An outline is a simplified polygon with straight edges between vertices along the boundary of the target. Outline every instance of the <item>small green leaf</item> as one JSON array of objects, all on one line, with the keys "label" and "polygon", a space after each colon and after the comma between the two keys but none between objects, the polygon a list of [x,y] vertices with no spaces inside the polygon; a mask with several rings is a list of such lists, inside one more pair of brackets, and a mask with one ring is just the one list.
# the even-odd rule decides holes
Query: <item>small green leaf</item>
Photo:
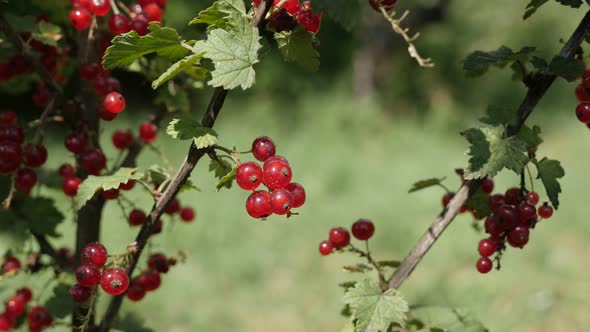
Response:
[{"label": "small green leaf", "polygon": [[202,58],[202,54],[192,54],[175,63],[171,66],[155,80],[152,83],[152,88],[156,89],[166,82],[183,72],[188,72],[194,69],[194,64],[198,62]]},{"label": "small green leaf", "polygon": [[356,285],[356,281],[350,281],[348,282],[343,282],[338,284],[338,286],[344,288],[345,292],[346,291],[351,288],[355,286]]},{"label": "small green leaf", "polygon": [[243,0],[219,0],[214,2],[212,6],[200,12],[193,20],[189,22],[189,25],[200,24],[206,24],[210,27],[226,29],[229,17],[233,15],[246,15],[245,5]]},{"label": "small green leaf", "polygon": [[585,68],[583,61],[576,59],[571,59],[559,56],[555,56],[549,65],[549,70],[558,76],[563,78],[568,81],[573,81],[581,77],[584,72]]},{"label": "small green leaf", "polygon": [[382,261],[377,261],[377,264],[382,268],[384,267],[395,268],[399,267],[400,263],[400,261],[394,260],[380,260]]},{"label": "small green leaf", "polygon": [[11,210],[6,210],[0,207],[0,240],[3,246],[7,248],[16,248],[22,245],[30,235],[28,231],[28,225],[26,221],[21,220],[14,215]]},{"label": "small green leaf", "polygon": [[37,31],[32,33],[32,38],[41,42],[47,45],[56,47],[59,40],[63,38],[63,33],[60,27],[57,25],[43,21],[40,21],[37,25]]},{"label": "small green leaf", "polygon": [[399,295],[396,290],[392,289],[382,292],[378,284],[371,279],[363,279],[347,291],[343,299],[345,303],[350,305],[353,315],[356,320],[355,324],[357,331],[374,332],[379,331],[386,332],[391,324],[397,323],[404,327],[409,309],[407,302]]},{"label": "small green leaf", "polygon": [[196,147],[200,149],[210,147],[217,143],[217,134],[213,129],[201,126],[200,122],[197,121],[186,116],[181,116],[173,119],[169,124],[167,128],[167,133],[173,138],[182,140],[193,139]]},{"label": "small green leaf", "polygon": [[14,15],[10,13],[5,14],[5,18],[11,26],[16,32],[31,32],[36,30],[37,26],[35,22],[36,20],[35,16],[27,15]]},{"label": "small green leaf", "polygon": [[314,46],[317,42],[314,34],[306,30],[304,26],[298,25],[293,31],[286,31],[275,33],[273,38],[277,41],[278,47],[285,61],[297,63],[309,70],[314,71],[318,70],[320,62],[319,59],[320,55]]},{"label": "small green leaf", "polygon": [[486,110],[486,116],[480,119],[480,122],[493,126],[502,125],[508,125],[512,123],[515,119],[516,111],[512,108],[504,106],[494,105],[489,105]]},{"label": "small green leaf", "polygon": [[418,320],[422,323],[421,331],[465,332],[488,332],[484,325],[469,311],[462,309],[438,306],[421,306],[411,310],[408,316],[413,320]]},{"label": "small green leaf", "polygon": [[231,188],[231,186],[235,177],[237,170],[237,165],[234,165],[230,172],[225,175],[226,176],[221,177],[216,186],[217,191],[224,187],[229,188]]},{"label": "small green leaf", "polygon": [[441,185],[442,181],[443,181],[447,178],[445,177],[441,177],[443,178],[432,178],[418,181],[414,183],[408,192],[408,193],[412,193],[420,190],[434,186]]},{"label": "small green leaf", "polygon": [[539,145],[544,141],[540,136],[541,132],[541,128],[538,126],[529,127],[525,125],[522,126],[517,135],[527,144],[527,149],[536,150]]},{"label": "small green leaf", "polygon": [[217,135],[213,129],[209,128],[201,127],[202,131],[199,132],[200,136],[194,137],[194,141],[195,145],[198,149],[203,149],[215,145],[218,141]]},{"label": "small green leaf", "polygon": [[574,8],[579,8],[582,4],[583,3],[582,0],[555,0],[561,4],[567,6]]},{"label": "small green leaf", "polygon": [[78,189],[78,193],[76,199],[77,204],[81,207],[85,205],[87,201],[91,199],[97,191],[101,189],[106,190],[118,188],[121,183],[126,183],[130,180],[140,180],[145,175],[141,172],[138,172],[136,168],[121,168],[111,175],[101,176],[90,176],[82,182]]},{"label": "small green leaf", "polygon": [[527,4],[524,16],[523,17],[525,20],[534,14],[537,10],[540,7],[549,1],[550,0],[531,0],[529,4]]},{"label": "small green leaf", "polygon": [[259,41],[260,37],[257,28],[253,27],[248,19],[241,18],[235,21],[235,27],[228,31],[221,29],[215,29],[209,32],[207,40],[198,41],[193,48],[193,52],[197,54],[205,53],[205,58],[211,59],[216,69],[211,71],[212,79],[207,83],[214,87],[222,87],[229,90],[233,89],[239,86],[244,90],[252,86],[255,81],[255,73],[253,65],[258,63],[258,52],[262,47]]},{"label": "small green leaf", "polygon": [[483,74],[488,70],[490,66],[503,67],[512,62],[517,61],[526,61],[536,49],[533,47],[523,47],[519,52],[514,52],[509,48],[505,46],[502,46],[496,50],[487,52],[481,51],[474,51],[465,58],[463,68],[468,74],[476,76]]},{"label": "small green leaf", "polygon": [[103,59],[103,65],[105,69],[110,69],[128,66],[141,57],[151,53],[157,53],[158,55],[169,59],[175,61],[185,56],[190,50],[181,45],[181,40],[175,29],[165,27],[161,27],[156,23],[152,22],[149,26],[149,33],[144,36],[140,36],[134,31],[129,32],[115,37],[112,41],[112,45],[107,49]]},{"label": "small green leaf", "polygon": [[65,284],[60,282],[53,290],[53,294],[47,301],[45,305],[47,309],[54,317],[62,319],[71,314],[71,308],[75,305],[69,292],[70,285]]},{"label": "small green leaf", "polygon": [[343,269],[346,271],[356,273],[363,273],[374,270],[373,269],[373,268],[366,264],[362,263],[359,263],[355,265],[351,265],[343,266]]},{"label": "small green leaf", "polygon": [[559,206],[559,193],[561,193],[561,187],[558,181],[558,179],[565,176],[565,172],[561,165],[559,161],[545,158],[536,163],[538,173],[537,179],[541,179],[544,186],[547,194],[554,208],[557,210]]},{"label": "small green leaf", "polygon": [[19,214],[22,215],[29,225],[29,229],[36,234],[45,235],[53,237],[57,237],[61,235],[57,233],[56,227],[64,220],[63,214],[56,208],[52,199],[43,197],[35,197],[26,199],[19,204],[18,207]]},{"label": "small green leaf", "polygon": [[168,111],[172,112],[177,111],[187,113],[190,109],[190,101],[188,96],[187,89],[171,89],[168,88],[164,89],[158,89],[156,98],[154,100],[155,105],[164,105]]}]

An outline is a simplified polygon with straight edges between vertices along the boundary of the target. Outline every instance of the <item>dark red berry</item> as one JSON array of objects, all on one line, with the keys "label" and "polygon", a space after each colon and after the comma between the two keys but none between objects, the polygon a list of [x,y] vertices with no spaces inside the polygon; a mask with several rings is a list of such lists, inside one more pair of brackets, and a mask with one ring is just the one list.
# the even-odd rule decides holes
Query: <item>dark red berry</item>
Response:
[{"label": "dark red berry", "polygon": [[504,195],[500,194],[495,194],[491,196],[490,197],[488,201],[490,210],[494,211],[501,206],[506,204],[506,201]]},{"label": "dark red berry", "polygon": [[590,103],[580,103],[576,108],[576,115],[579,121],[586,124],[590,122]]},{"label": "dark red berry", "polygon": [[77,282],[81,285],[87,287],[93,287],[99,283],[101,274],[99,268],[92,264],[84,264],[76,269],[75,274]]},{"label": "dark red berry", "polygon": [[151,255],[150,256],[148,260],[148,267],[161,273],[167,273],[169,270],[169,265],[167,257],[164,254],[160,253],[155,253]]},{"label": "dark red berry", "polygon": [[80,254],[80,259],[83,264],[91,264],[99,268],[103,266],[106,262],[108,257],[108,253],[105,247],[101,244],[97,242],[93,242],[85,246],[82,250]]},{"label": "dark red berry", "polygon": [[128,219],[131,226],[138,226],[144,224],[146,219],[146,215],[143,211],[138,209],[135,209],[131,211],[131,212]]},{"label": "dark red berry", "polygon": [[162,228],[163,224],[161,219],[158,219],[154,225],[151,231],[152,236],[153,235],[158,234],[162,232]]},{"label": "dark red berry", "polygon": [[13,296],[6,302],[5,307],[5,313],[10,317],[13,319],[17,319],[25,310],[25,305],[26,303],[21,298],[17,296]]},{"label": "dark red berry", "polygon": [[64,194],[70,197],[74,197],[77,195],[78,189],[82,181],[79,178],[75,177],[70,177],[65,179],[62,185],[62,190]]},{"label": "dark red berry", "polygon": [[29,288],[25,287],[18,289],[16,295],[16,296],[20,298],[23,302],[27,303],[28,302],[32,299],[32,292]]},{"label": "dark red berry", "polygon": [[107,110],[106,109],[103,105],[99,105],[97,111],[99,118],[105,121],[111,121],[117,117],[117,115],[116,113],[112,113]]},{"label": "dark red berry", "polygon": [[129,285],[129,277],[123,269],[119,268],[111,268],[104,271],[101,277],[100,284],[103,290],[107,293],[114,296],[119,295],[123,293],[128,289]]},{"label": "dark red berry", "polygon": [[481,188],[484,193],[487,194],[491,194],[494,188],[494,181],[490,178],[486,178],[482,181],[481,186]]},{"label": "dark red berry", "polygon": [[529,231],[528,227],[522,226],[517,226],[508,233],[508,242],[511,246],[516,247],[522,248],[528,242],[529,238]]},{"label": "dark red berry", "polygon": [[70,295],[74,301],[75,302],[79,304],[82,304],[87,302],[91,295],[91,289],[80,285],[79,284],[75,284],[70,287],[69,291]]},{"label": "dark red berry", "polygon": [[285,215],[291,210],[292,206],[293,199],[292,195],[288,190],[284,189],[277,189],[272,192],[270,200],[272,212],[278,215]]},{"label": "dark red berry", "polygon": [[387,10],[389,10],[396,4],[398,0],[368,0],[371,7],[376,11],[380,13],[382,12],[379,8],[379,4]]},{"label": "dark red berry", "polygon": [[180,217],[183,222],[188,222],[186,223],[193,221],[195,217],[195,212],[193,208],[189,207],[185,207],[180,210]]},{"label": "dark red berry", "polygon": [[113,133],[112,138],[113,145],[118,149],[123,150],[128,148],[132,145],[134,141],[133,134],[128,130],[126,131],[122,130],[118,130]]},{"label": "dark red berry", "polygon": [[590,92],[585,88],[583,84],[578,84],[576,87],[575,92],[577,100],[581,103],[586,103],[590,102]]},{"label": "dark red berry", "polygon": [[37,182],[37,175],[33,170],[26,168],[19,170],[16,175],[15,180],[15,185],[21,192],[28,193],[31,189]]},{"label": "dark red berry", "polygon": [[152,142],[156,139],[157,135],[157,127],[153,124],[149,122],[145,122],[140,126],[139,131],[139,135],[143,142],[147,144],[151,143]]},{"label": "dark red berry", "polygon": [[478,248],[479,254],[483,257],[488,257],[492,255],[496,252],[497,248],[496,244],[494,240],[487,238],[489,239],[484,239],[479,242]]},{"label": "dark red berry", "polygon": [[535,205],[538,203],[539,199],[539,195],[535,192],[531,191],[526,194],[526,198],[529,203],[533,205]]},{"label": "dark red berry", "polygon": [[253,190],[257,188],[262,182],[263,172],[261,167],[257,163],[253,162],[247,162],[238,166],[236,173],[236,182],[242,189],[247,190]]},{"label": "dark red berry", "polygon": [[109,17],[108,23],[109,29],[112,33],[116,35],[118,34],[122,34],[130,31],[130,20],[125,15],[121,14],[115,14]]},{"label": "dark red berry", "polygon": [[135,31],[138,35],[142,36],[147,34],[148,27],[149,25],[149,21],[144,14],[137,14],[132,20],[130,26],[130,30],[131,30]]},{"label": "dark red berry", "polygon": [[532,205],[528,203],[524,202],[522,202],[518,207],[518,211],[519,221],[523,222],[527,222],[531,219],[536,217],[536,208]]},{"label": "dark red berry", "polygon": [[117,114],[121,112],[125,109],[126,104],[125,100],[123,96],[117,92],[111,92],[106,95],[104,100],[103,105],[109,112]]},{"label": "dark red berry", "polygon": [[263,172],[263,182],[268,188],[272,190],[279,189],[286,187],[291,181],[292,177],[292,172],[290,166],[278,161],[276,161],[264,165]]},{"label": "dark red berry", "polygon": [[3,274],[8,273],[10,272],[19,270],[21,268],[21,264],[19,260],[15,257],[11,256],[7,256],[9,257],[6,257],[4,262],[1,268]]},{"label": "dark red berry", "polygon": [[160,275],[157,271],[153,270],[150,270],[150,271],[142,275],[138,278],[138,282],[144,287],[146,291],[153,291],[160,287],[161,283],[161,279]]},{"label": "dark red berry", "polygon": [[518,223],[519,219],[517,209],[510,205],[503,205],[494,211],[494,215],[496,216],[498,223],[502,226],[505,231],[508,231],[514,228]]},{"label": "dark red berry", "polygon": [[355,222],[354,222],[351,228],[351,231],[354,237],[362,241],[370,239],[374,233],[375,228],[372,221],[367,219],[359,219]]},{"label": "dark red berry", "polygon": [[129,300],[136,302],[144,298],[146,291],[143,285],[143,284],[140,283],[136,281],[132,282],[127,291],[126,295]]},{"label": "dark red berry", "polygon": [[106,157],[100,149],[95,149],[86,153],[82,158],[82,165],[90,174],[95,175],[99,175],[102,170],[106,167]]},{"label": "dark red berry", "polygon": [[17,119],[16,113],[15,113],[11,111],[7,111],[0,113],[0,125],[5,126],[12,126],[16,125]]},{"label": "dark red berry", "polygon": [[545,219],[549,219],[553,214],[553,209],[551,206],[550,207],[546,201],[543,205],[538,208],[538,213],[541,218]]},{"label": "dark red berry", "polygon": [[270,193],[266,191],[255,191],[247,197],[246,205],[246,209],[249,215],[255,218],[264,218],[270,216],[272,213],[270,199]]},{"label": "dark red berry", "polygon": [[67,149],[71,152],[77,154],[83,152],[87,145],[88,141],[86,135],[82,133],[73,133],[66,137],[64,144]]},{"label": "dark red berry", "polygon": [[303,186],[298,183],[291,183],[284,188],[289,191],[292,195],[293,197],[292,208],[297,208],[301,206],[305,203],[306,197],[306,193]]},{"label": "dark red berry", "polygon": [[0,142],[4,143],[7,142],[12,142],[20,145],[24,142],[25,138],[24,132],[22,128],[21,127],[9,126],[1,126],[0,129]]},{"label": "dark red berry", "polygon": [[179,212],[180,210],[180,204],[179,200],[175,198],[171,201],[170,202],[166,208],[165,213],[169,215],[173,215]]},{"label": "dark red berry", "polygon": [[492,261],[487,257],[480,257],[477,262],[476,265],[477,270],[481,273],[483,274],[487,273],[492,270],[493,265]]},{"label": "dark red berry", "polygon": [[329,240],[335,248],[339,249],[347,246],[350,242],[350,233],[345,228],[341,227],[335,227],[330,230],[329,235]]},{"label": "dark red berry", "polygon": [[123,190],[128,191],[134,188],[135,184],[135,182],[134,180],[130,180],[125,183],[121,183],[119,186],[119,189]]},{"label": "dark red berry", "polygon": [[80,76],[85,80],[92,81],[96,79],[99,75],[101,73],[101,69],[99,64],[95,63],[86,63],[88,64],[84,64],[80,65],[79,72]]},{"label": "dark red berry", "polygon": [[118,198],[119,196],[119,191],[116,189],[108,189],[110,190],[106,190],[102,191],[102,196],[103,196],[105,200],[113,200]]},{"label": "dark red berry", "polygon": [[270,157],[269,157],[265,160],[263,165],[269,164],[276,161],[281,162],[286,165],[289,165],[289,163],[287,159],[281,156],[275,155]]},{"label": "dark red berry", "polygon": [[162,10],[158,5],[154,3],[151,3],[144,6],[142,6],[143,10],[144,13],[149,22],[161,22],[162,20],[163,11]]},{"label": "dark red berry", "polygon": [[279,9],[274,11],[271,15],[268,24],[275,32],[290,31],[296,26],[297,22],[293,16],[284,8]]},{"label": "dark red berry", "polygon": [[455,193],[451,192],[447,192],[443,197],[442,199],[442,203],[443,207],[447,207],[453,197],[454,197]]},{"label": "dark red berry", "polygon": [[11,331],[14,325],[14,320],[6,313],[2,313],[4,314],[0,314],[0,331]]},{"label": "dark red berry", "polygon": [[60,166],[58,170],[58,174],[64,179],[66,179],[75,176],[75,171],[74,167],[70,164],[69,163],[65,163]]},{"label": "dark red berry", "polygon": [[75,8],[70,11],[69,16],[70,23],[75,29],[80,30],[85,30],[90,26],[92,18],[90,13],[87,9],[83,8]]},{"label": "dark red berry", "polygon": [[331,242],[329,241],[322,241],[319,245],[319,251],[322,256],[326,256],[333,252],[333,246]]},{"label": "dark red berry", "polygon": [[42,166],[46,162],[47,158],[47,149],[42,145],[38,145],[30,144],[25,147],[23,153],[23,160],[25,165],[32,168],[36,168]]},{"label": "dark red berry", "polygon": [[17,143],[4,141],[4,142],[0,143],[0,174],[9,174],[15,171],[18,167],[20,163],[22,152],[20,147]]},{"label": "dark red berry", "polygon": [[51,325],[53,321],[53,318],[46,309],[46,308],[42,306],[38,306],[31,309],[28,314],[28,319],[30,323],[34,323],[38,326],[40,327],[47,326]]},{"label": "dark red berry", "polygon": [[520,188],[514,187],[512,188],[511,188],[506,191],[504,196],[505,200],[505,204],[516,206],[522,199],[522,194]]},{"label": "dark red berry", "polygon": [[[104,76],[97,76],[93,81],[93,86],[95,90],[96,93],[100,95],[106,95],[111,92],[111,86],[109,82],[108,77]],[[110,112],[113,113],[115,112]]]},{"label": "dark red berry", "polygon": [[255,158],[260,161],[264,161],[268,158],[275,155],[276,149],[274,142],[270,138],[266,136],[261,136],[256,138],[253,142],[252,147],[252,152]]},{"label": "dark red berry", "polygon": [[110,4],[109,0],[90,0],[90,10],[94,15],[99,16],[104,16],[108,14],[110,10]]},{"label": "dark red berry", "polygon": [[487,217],[484,224],[485,230],[487,233],[493,236],[499,236],[504,230],[502,226],[498,221],[497,217],[493,215]]}]

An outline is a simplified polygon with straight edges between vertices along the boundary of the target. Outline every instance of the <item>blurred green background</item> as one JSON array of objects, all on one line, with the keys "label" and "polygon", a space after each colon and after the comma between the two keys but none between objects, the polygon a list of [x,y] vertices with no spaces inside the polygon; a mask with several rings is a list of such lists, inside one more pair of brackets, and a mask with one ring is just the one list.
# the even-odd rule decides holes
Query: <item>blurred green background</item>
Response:
[{"label": "blurred green background", "polygon": [[[474,49],[491,50],[503,45],[518,49],[523,46],[535,46],[546,57],[556,53],[584,14],[551,1],[529,20],[521,20],[527,1],[420,1],[400,3],[418,14],[411,28],[421,33],[417,48],[437,64],[433,69],[420,69],[408,55],[405,46],[378,15],[363,5],[358,24],[351,30],[344,29],[326,17],[320,33],[322,68],[314,75],[282,62],[276,53],[269,53],[257,67],[257,84],[251,91],[231,93],[215,127],[223,144],[245,150],[256,136],[268,135],[276,142],[279,154],[288,158],[294,170],[294,180],[305,185],[308,200],[298,216],[288,220],[275,216],[264,222],[251,220],[243,208],[247,193],[237,188],[215,192],[215,182],[206,161],[198,165],[191,179],[203,191],[180,194],[182,204],[194,206],[198,212],[196,221],[188,225],[164,220],[164,234],[153,239],[151,250],[171,254],[181,249],[190,253],[186,263],[173,268],[163,279],[162,287],[138,303],[124,302],[123,313],[135,312],[155,331],[339,331],[346,321],[339,314],[343,292],[336,284],[359,277],[343,271],[340,266],[358,261],[350,255],[319,256],[317,245],[333,226],[350,226],[358,217],[371,218],[377,226],[371,247],[378,259],[402,259],[440,210],[441,190],[435,188],[412,194],[406,194],[413,181],[430,177],[448,176],[446,184],[452,188],[460,185],[452,169],[466,165],[466,143],[457,132],[474,125],[488,103],[517,106],[525,91],[522,84],[512,81],[510,70],[493,70],[483,78],[466,79],[461,71],[461,59]],[[410,304],[430,304],[469,308],[492,331],[586,331],[590,330],[589,301],[590,224],[588,198],[588,129],[574,118],[574,85],[560,80],[550,90],[529,121],[542,126],[544,142],[538,154],[560,160],[566,170],[560,209],[551,220],[540,223],[524,250],[510,249],[503,258],[502,270],[480,275],[475,268],[477,244],[484,235],[473,230],[469,215],[457,218],[400,290]],[[109,202],[103,219],[102,240],[109,249],[124,248],[135,236],[115,203]],[[148,110],[138,96],[131,96],[125,114],[105,127],[104,145],[110,156],[116,156],[108,142],[114,129],[136,128]],[[170,0],[166,14],[168,24],[184,31],[185,23],[210,2]],[[161,134],[156,144],[164,149],[174,165],[180,164],[188,147]],[[59,153],[50,154],[48,165],[55,168],[69,157],[62,145],[63,136],[55,136],[49,142]],[[518,183],[518,176],[507,172],[495,179],[499,192]],[[194,113],[200,114],[212,91],[206,89],[193,95]],[[55,243],[71,246],[73,227],[69,220],[60,227],[65,237]],[[147,210],[151,205],[148,197],[138,188],[129,195]],[[140,158],[140,166],[158,163],[158,156],[147,150]],[[61,193],[44,190],[45,194],[56,195],[68,216],[68,202]]]}]

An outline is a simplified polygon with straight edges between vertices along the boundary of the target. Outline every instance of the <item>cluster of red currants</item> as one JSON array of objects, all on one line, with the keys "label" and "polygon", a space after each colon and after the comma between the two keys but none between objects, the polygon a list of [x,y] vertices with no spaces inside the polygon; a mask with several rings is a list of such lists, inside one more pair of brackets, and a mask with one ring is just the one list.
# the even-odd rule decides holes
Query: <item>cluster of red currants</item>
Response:
[{"label": "cluster of red currants", "polygon": [[[166,208],[165,213],[171,216],[178,214],[181,221],[185,223],[189,223],[193,221],[196,215],[196,213],[192,207],[187,206],[181,207],[179,200],[175,197],[169,204]],[[135,208],[131,211],[128,218],[128,221],[131,226],[139,226],[144,224],[147,218],[146,214],[143,210]],[[158,228],[158,222],[155,226],[156,231],[159,228],[161,230],[161,220],[158,220],[160,226]]]},{"label": "cluster of red currants", "polygon": [[[549,219],[553,214],[553,208],[546,202],[537,208],[535,207],[539,201],[539,196],[536,192],[523,190],[515,187],[508,189],[504,194],[500,193],[494,194],[489,197],[489,207],[492,212],[486,219],[484,224],[485,232],[489,234],[488,238],[483,239],[479,242],[478,251],[481,256],[476,263],[477,270],[481,273],[487,273],[493,268],[493,262],[489,257],[496,253],[496,259],[499,265],[500,257],[507,248],[506,244],[516,248],[522,248],[528,243],[530,232],[541,219]],[[485,192],[490,193],[493,189],[493,181],[490,179],[485,179],[482,184],[482,191],[485,187]]]},{"label": "cluster of red currants", "polygon": [[576,115],[580,122],[585,123],[589,129],[590,127],[590,68],[584,72],[584,73],[581,79],[583,81],[576,86],[575,93],[579,104],[576,108]]},{"label": "cluster of red currants", "polygon": [[47,161],[47,150],[43,145],[31,143],[23,146],[25,139],[24,129],[17,124],[17,117],[15,113],[11,111],[0,112],[0,175],[9,175],[15,172],[15,187],[27,195],[37,182],[37,175],[33,169],[41,166]]},{"label": "cluster of red currants", "polygon": [[[75,276],[78,283],[74,285],[70,288],[70,294],[75,302],[81,304],[87,302],[90,297],[96,294],[97,287],[100,283],[101,288],[108,294],[115,296],[123,293],[129,288],[129,278],[125,271],[118,267],[106,267],[108,255],[106,248],[100,243],[95,242],[87,245],[81,252],[80,257],[82,265],[77,268],[75,272]],[[107,265],[108,266],[114,266],[117,262],[117,256],[114,261]]]},{"label": "cluster of red currants", "polygon": [[[306,30],[314,34],[318,33],[320,29],[322,18],[322,11],[314,15],[313,12],[311,2],[307,1],[300,3],[300,0],[274,0],[273,3],[274,8],[269,19],[269,25],[275,32],[288,31],[293,30],[298,23],[304,26]],[[262,0],[253,0],[252,3],[257,6],[260,5]],[[275,7],[280,4],[280,7]]]},{"label": "cluster of red currants", "polygon": [[[248,162],[240,164],[236,171],[236,182],[243,190],[253,191],[246,200],[246,209],[249,215],[255,218],[265,218],[273,214],[282,215],[291,215],[291,209],[300,207],[305,203],[306,195],[305,191],[302,185],[291,182],[292,176],[292,171],[288,161],[284,157],[275,155],[276,149],[274,142],[268,136],[260,136],[255,139],[252,144],[252,152],[255,158],[263,163],[262,168],[257,162]],[[263,183],[269,190],[255,190]]]},{"label": "cluster of red currants", "polygon": [[176,265],[177,261],[175,257],[167,257],[161,253],[153,253],[148,260],[148,268],[137,277],[132,280],[126,295],[129,300],[136,302],[142,300],[145,296],[147,292],[153,291],[159,288],[161,284],[161,274],[167,273],[169,271],[170,267]]},{"label": "cluster of red currants", "polygon": [[[20,316],[25,312],[28,304],[32,298],[32,293],[30,289],[25,287],[17,290],[16,294],[5,303],[5,309],[4,313],[0,314],[0,331],[8,331],[13,330],[19,321]],[[44,306],[35,306],[30,309],[27,316],[29,331],[32,332],[39,332],[53,323],[53,318]]]},{"label": "cluster of red currants", "polygon": [[[339,250],[347,247],[350,243],[350,233],[345,227],[333,227],[329,233],[329,239],[321,242],[319,245],[319,251],[321,255],[326,256],[332,253],[334,249]],[[352,235],[357,239],[361,241],[367,241],[373,236],[375,229],[373,222],[367,219],[359,219],[354,222],[351,228]]]},{"label": "cluster of red currants", "polygon": [[[75,29],[80,30],[88,29],[91,25],[93,20],[93,16],[98,17],[106,16],[112,9],[113,13],[108,20],[108,28],[114,34],[120,34],[133,31],[140,35],[146,35],[149,22],[161,22],[164,9],[168,0],[139,0],[137,4],[132,4],[129,8],[125,7],[123,13],[116,7],[111,8],[111,4],[115,5],[115,1],[105,0],[71,0],[72,9],[69,14],[69,19],[71,24]],[[123,6],[120,1],[118,5]]]}]

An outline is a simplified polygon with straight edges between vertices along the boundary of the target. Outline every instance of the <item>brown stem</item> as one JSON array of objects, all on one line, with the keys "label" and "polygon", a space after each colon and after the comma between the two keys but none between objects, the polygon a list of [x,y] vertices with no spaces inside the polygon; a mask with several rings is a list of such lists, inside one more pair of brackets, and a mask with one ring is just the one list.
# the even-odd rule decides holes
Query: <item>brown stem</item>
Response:
[{"label": "brown stem", "polygon": [[[391,277],[388,283],[390,288],[396,289],[400,287],[420,262],[423,257],[441,235],[463,206],[474,191],[480,185],[480,180],[473,180],[464,184],[450,202],[446,209],[435,220],[414,246]],[[519,107],[517,114],[516,125],[507,127],[506,136],[513,136],[518,132],[541,99],[545,94],[556,78],[556,74],[540,74],[532,80],[526,95]],[[576,51],[584,39],[586,33],[590,26],[590,11],[584,17],[565,45],[562,48],[559,55],[570,59],[574,57]]]}]

